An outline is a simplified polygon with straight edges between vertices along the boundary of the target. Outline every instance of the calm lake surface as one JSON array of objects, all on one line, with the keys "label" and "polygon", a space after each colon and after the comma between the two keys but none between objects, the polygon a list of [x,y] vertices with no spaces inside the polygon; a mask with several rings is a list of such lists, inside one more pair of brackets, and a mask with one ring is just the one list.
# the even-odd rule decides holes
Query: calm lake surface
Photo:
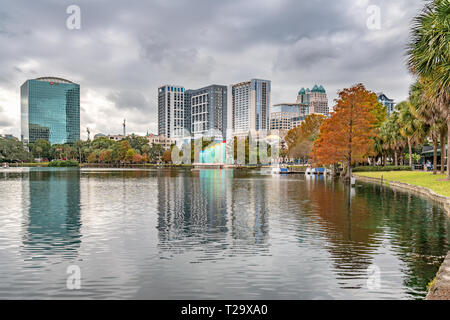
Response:
[{"label": "calm lake surface", "polygon": [[[308,178],[302,175],[272,176],[260,171],[228,170],[209,170],[193,171],[189,169],[127,170],[15,169],[0,170],[0,298],[61,298],[210,299],[420,299],[426,295],[426,285],[435,275],[449,248],[450,224],[446,213],[435,203],[406,193],[396,192],[381,186],[359,183],[352,190],[340,183],[319,177]],[[67,268],[72,265],[80,266],[81,274],[81,290],[67,290]],[[368,269],[375,273],[368,278]]]}]

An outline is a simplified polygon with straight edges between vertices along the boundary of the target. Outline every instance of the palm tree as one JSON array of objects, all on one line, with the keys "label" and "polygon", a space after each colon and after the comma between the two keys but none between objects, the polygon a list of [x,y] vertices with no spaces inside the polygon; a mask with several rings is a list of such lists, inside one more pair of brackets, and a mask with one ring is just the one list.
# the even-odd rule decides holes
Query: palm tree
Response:
[{"label": "palm tree", "polygon": [[[428,132],[433,144],[433,174],[437,174],[437,157],[438,139],[443,123],[439,107],[428,98],[426,92],[429,87],[429,81],[421,78],[412,85],[410,89],[409,98],[411,102],[411,109],[415,116],[425,122],[428,126]],[[441,159],[443,158],[441,151]]]},{"label": "palm tree", "polygon": [[412,145],[421,141],[425,137],[426,133],[425,123],[418,118],[414,113],[412,104],[408,101],[403,101],[398,104],[397,108],[399,111],[399,117],[398,121],[400,126],[400,133],[406,140],[408,145],[409,157],[409,165],[412,169]]},{"label": "palm tree", "polygon": [[385,165],[384,158],[384,153],[385,155],[384,148],[384,142],[381,131],[379,129],[376,137],[374,137],[373,145],[373,149],[375,153],[374,159],[374,163],[377,163],[379,156],[381,156],[381,165],[383,166]]},{"label": "palm tree", "polygon": [[[426,80],[428,84],[427,89],[424,94],[439,109],[441,119],[450,127],[450,42],[450,0],[435,0],[427,3],[421,13],[414,19],[409,43],[407,51],[409,67],[413,74]],[[447,179],[450,179],[450,157],[447,155]],[[447,146],[450,146],[450,130],[447,130]],[[445,156],[445,150],[441,150],[441,155]]]},{"label": "palm tree", "polygon": [[398,164],[398,155],[405,144],[405,140],[403,136],[399,132],[398,127],[399,129],[399,112],[393,112],[382,125],[380,128],[380,137],[384,142],[384,146],[385,150],[393,152],[394,158],[394,165],[397,166]]}]

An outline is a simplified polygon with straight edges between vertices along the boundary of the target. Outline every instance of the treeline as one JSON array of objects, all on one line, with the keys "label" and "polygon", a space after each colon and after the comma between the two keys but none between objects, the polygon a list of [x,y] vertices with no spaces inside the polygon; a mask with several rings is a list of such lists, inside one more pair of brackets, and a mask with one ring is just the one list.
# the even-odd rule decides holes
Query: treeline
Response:
[{"label": "treeline", "polygon": [[170,151],[165,149],[160,145],[154,144],[150,146],[146,137],[132,137],[125,138],[120,141],[111,140],[105,137],[101,137],[91,141],[83,141],[79,140],[72,144],[56,144],[52,145],[46,140],[38,140],[27,147],[20,141],[13,139],[0,139],[0,161],[5,162],[31,162],[35,159],[39,159],[44,162],[58,160],[72,160],[81,163],[147,163],[170,162]]},{"label": "treeline", "polygon": [[[303,159],[319,166],[325,165],[340,166],[344,167],[347,179],[350,175],[350,167],[361,164],[369,164],[383,166],[392,165],[396,166],[407,164],[411,167],[415,163],[420,161],[420,152],[423,146],[430,142],[434,147],[434,170],[436,174],[437,162],[437,151],[438,145],[445,151],[446,145],[447,124],[437,116],[432,121],[421,113],[424,101],[416,98],[422,94],[417,91],[417,83],[411,87],[409,100],[401,102],[396,106],[396,110],[387,116],[385,107],[378,102],[376,94],[365,89],[361,83],[350,88],[340,91],[334,110],[329,119],[317,114],[308,115],[303,123],[299,126],[290,130],[285,139],[288,146],[288,156]],[[444,172],[445,155],[441,159],[441,171]]]},{"label": "treeline", "polygon": [[30,152],[26,150],[22,142],[16,139],[12,139],[0,138],[0,162],[29,162],[33,160],[33,156]]}]

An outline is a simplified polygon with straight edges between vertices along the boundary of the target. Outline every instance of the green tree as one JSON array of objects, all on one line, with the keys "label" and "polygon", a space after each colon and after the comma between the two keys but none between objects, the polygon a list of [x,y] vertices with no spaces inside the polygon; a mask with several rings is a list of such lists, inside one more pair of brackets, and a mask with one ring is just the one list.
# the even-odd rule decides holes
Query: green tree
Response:
[{"label": "green tree", "polygon": [[131,149],[128,149],[124,158],[124,161],[128,163],[132,162],[135,155],[135,154],[134,150],[130,148]]},{"label": "green tree", "polygon": [[51,158],[51,147],[50,143],[46,140],[42,139],[39,139],[34,142],[32,146],[32,152],[35,157],[42,158]]},{"label": "green tree", "polygon": [[57,160],[66,159],[73,159],[77,157],[76,154],[77,154],[75,148],[69,144],[55,144],[51,146],[50,153],[50,158],[53,159],[59,159]]},{"label": "green tree", "polygon": [[382,125],[380,128],[379,135],[382,139],[385,150],[392,153],[394,157],[394,165],[397,166],[398,164],[398,156],[400,152],[403,148],[405,144],[405,140],[403,136],[399,133],[399,112],[393,112]]},{"label": "green tree", "polygon": [[22,142],[16,139],[8,139],[0,138],[0,162],[13,162],[32,161],[32,154],[26,150]]},{"label": "green tree", "polygon": [[[441,117],[446,123],[448,128],[450,128],[450,24],[450,0],[435,0],[427,3],[421,13],[415,17],[412,28],[411,35],[407,50],[408,60],[408,64],[411,72],[420,78],[426,79],[427,85],[426,89],[424,93],[440,111]],[[447,179],[450,179],[450,155],[447,158]],[[450,130],[447,130],[447,146],[450,146]]]},{"label": "green tree", "polygon": [[90,142],[90,146],[93,150],[97,150],[108,149],[112,148],[117,142],[106,137],[100,137]]},{"label": "green tree", "polygon": [[96,163],[97,161],[97,156],[95,152],[94,151],[90,153],[87,159],[88,163]]},{"label": "green tree", "polygon": [[144,153],[145,153],[143,150],[144,147],[144,150],[146,145],[147,147],[149,142],[147,138],[139,136],[130,136],[132,137],[127,137],[126,140],[128,140],[131,148],[140,152],[141,154]]},{"label": "green tree", "polygon": [[399,116],[398,120],[400,129],[400,134],[406,139],[408,146],[409,164],[412,168],[413,161],[412,156],[412,147],[414,143],[418,143],[424,138],[427,133],[426,127],[425,123],[418,118],[413,111],[413,107],[409,101],[402,101],[396,106],[399,111]]},{"label": "green tree", "polygon": [[119,142],[118,153],[118,160],[120,161],[124,161],[127,154],[127,153],[131,148],[130,144],[128,140],[124,139]]},{"label": "green tree", "polygon": [[141,154],[146,154],[148,155],[150,151],[151,148],[149,144],[147,142],[147,144],[142,146],[141,149]]},{"label": "green tree", "polygon": [[157,144],[152,144],[152,145],[149,150],[148,153],[150,160],[150,162],[155,163],[156,163],[162,160],[161,159],[165,151],[163,147],[161,145]]},{"label": "green tree", "polygon": [[427,124],[428,136],[431,138],[433,146],[433,174],[437,174],[437,152],[439,135],[442,130],[442,128],[445,124],[441,116],[440,109],[433,101],[428,98],[426,92],[430,82],[425,79],[420,78],[411,86],[409,96],[411,103],[412,110],[417,117]]},{"label": "green tree", "polygon": [[78,140],[73,144],[73,150],[76,155],[77,159],[78,159],[79,163],[82,163],[84,160],[85,162],[85,149],[90,146],[90,141],[86,141]]}]

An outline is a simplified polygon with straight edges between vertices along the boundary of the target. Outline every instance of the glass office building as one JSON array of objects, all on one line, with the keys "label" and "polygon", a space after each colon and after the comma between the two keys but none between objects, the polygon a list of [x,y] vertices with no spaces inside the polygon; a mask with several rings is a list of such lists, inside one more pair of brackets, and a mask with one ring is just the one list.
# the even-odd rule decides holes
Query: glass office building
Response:
[{"label": "glass office building", "polygon": [[28,143],[33,143],[39,139],[43,139],[47,140],[52,144],[57,144],[72,143],[80,139],[80,85],[64,79],[51,77],[45,77],[26,81],[21,87],[21,137],[23,142]]}]

